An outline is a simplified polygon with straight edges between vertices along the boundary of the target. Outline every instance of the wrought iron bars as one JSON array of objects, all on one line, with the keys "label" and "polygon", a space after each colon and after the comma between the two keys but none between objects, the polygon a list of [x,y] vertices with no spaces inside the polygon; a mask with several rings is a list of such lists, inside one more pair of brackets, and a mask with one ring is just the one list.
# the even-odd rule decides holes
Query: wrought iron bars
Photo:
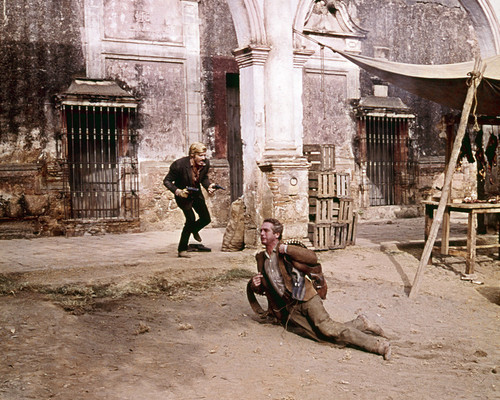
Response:
[{"label": "wrought iron bars", "polygon": [[62,109],[63,117],[63,146],[66,163],[65,184],[66,200],[66,217],[73,219],[135,219],[139,218],[137,143],[137,137],[131,123],[135,117],[135,108],[80,105],[64,105]]}]

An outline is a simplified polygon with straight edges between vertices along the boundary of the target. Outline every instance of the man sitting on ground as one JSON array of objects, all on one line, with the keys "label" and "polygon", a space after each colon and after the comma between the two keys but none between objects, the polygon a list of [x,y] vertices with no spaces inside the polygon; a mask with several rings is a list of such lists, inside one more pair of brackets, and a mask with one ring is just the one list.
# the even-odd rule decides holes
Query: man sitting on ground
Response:
[{"label": "man sitting on ground", "polygon": [[283,227],[277,219],[265,219],[261,227],[260,234],[261,241],[266,249],[256,255],[258,274],[253,277],[249,283],[249,291],[268,297],[269,312],[290,331],[315,340],[351,345],[382,356],[388,361],[391,356],[391,347],[389,341],[383,338],[384,334],[381,328],[362,315],[350,322],[340,323],[332,320],[324,307],[321,299],[312,282],[307,275],[308,268],[319,266],[316,254],[312,250],[296,245],[281,243]]}]

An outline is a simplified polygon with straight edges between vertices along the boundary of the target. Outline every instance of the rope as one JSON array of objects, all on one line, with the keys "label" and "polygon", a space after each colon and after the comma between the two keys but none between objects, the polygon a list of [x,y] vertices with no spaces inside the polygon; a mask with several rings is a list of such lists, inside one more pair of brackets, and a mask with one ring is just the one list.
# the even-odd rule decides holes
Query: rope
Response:
[{"label": "rope", "polygon": [[325,63],[324,46],[320,46],[321,67],[321,87],[323,106],[323,120],[327,119],[326,118],[326,114],[325,83]]},{"label": "rope", "polygon": [[466,83],[468,87],[474,86],[473,105],[472,114],[474,118],[474,122],[473,131],[475,132],[479,132],[480,128],[478,121],[477,113],[476,112],[478,103],[477,98],[477,86],[476,81],[481,78],[481,73],[476,70],[472,72],[467,73],[469,77],[466,82]]},{"label": "rope", "polygon": [[335,53],[339,53],[335,49],[327,45],[316,40],[301,32],[294,29],[293,28],[293,32],[306,39],[310,41],[311,41],[319,46],[324,48],[324,47],[328,48],[334,52]]}]

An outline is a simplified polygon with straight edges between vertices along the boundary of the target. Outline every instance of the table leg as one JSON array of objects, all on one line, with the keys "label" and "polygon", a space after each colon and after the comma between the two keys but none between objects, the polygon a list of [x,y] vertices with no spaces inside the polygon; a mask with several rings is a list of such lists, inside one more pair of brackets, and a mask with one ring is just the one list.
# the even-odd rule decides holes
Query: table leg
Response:
[{"label": "table leg", "polygon": [[[497,213],[496,216],[496,227],[498,234],[498,244],[500,245],[500,214]],[[498,257],[500,260],[500,246],[498,248]]]},{"label": "table leg", "polygon": [[447,208],[443,215],[442,233],[441,254],[446,255],[450,254],[449,253],[449,248],[450,226],[450,212]]},{"label": "table leg", "polygon": [[[434,209],[435,208],[430,205],[426,204],[425,207],[425,217],[424,238],[426,243],[428,238],[429,237],[432,224],[434,215]],[[428,260],[428,265],[432,264],[432,249],[431,252],[430,256]],[[500,255],[500,248],[499,250],[499,257]]]},{"label": "table leg", "polygon": [[465,273],[470,274],[474,273],[475,262],[476,254],[476,247],[477,225],[477,215],[474,211],[470,211],[468,218],[468,223],[467,246],[466,268]]}]

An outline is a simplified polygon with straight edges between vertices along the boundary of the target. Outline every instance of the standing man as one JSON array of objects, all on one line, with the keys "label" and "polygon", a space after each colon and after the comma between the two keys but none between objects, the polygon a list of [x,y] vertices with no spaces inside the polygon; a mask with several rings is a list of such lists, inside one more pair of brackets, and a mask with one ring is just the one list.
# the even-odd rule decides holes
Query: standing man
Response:
[{"label": "standing man", "polygon": [[[190,235],[192,234],[194,239],[201,242],[202,240],[198,232],[212,221],[201,190],[200,183],[207,190],[209,194],[213,194],[215,190],[215,184],[211,184],[208,177],[209,165],[209,161],[206,157],[206,147],[203,143],[195,142],[189,147],[189,156],[184,157],[177,160],[172,163],[168,172],[163,181],[164,185],[174,194],[177,205],[182,209],[185,217],[185,223],[183,228],[178,246],[178,257],[189,258],[190,256],[187,252]],[[196,221],[194,210],[199,215]]]},{"label": "standing man", "polygon": [[279,221],[273,218],[264,220],[260,232],[261,241],[266,249],[256,255],[258,274],[251,279],[248,286],[250,291],[249,298],[252,305],[251,294],[256,293],[268,297],[269,311],[283,325],[290,331],[317,341],[323,341],[351,345],[382,356],[387,360],[391,358],[391,350],[390,343],[382,337],[384,333],[379,326],[371,322],[363,315],[358,316],[355,320],[345,323],[336,322],[332,320],[323,305],[322,301],[308,275],[308,268],[313,268],[318,266],[317,256],[313,251],[297,245],[285,244],[281,242],[283,227]]}]

